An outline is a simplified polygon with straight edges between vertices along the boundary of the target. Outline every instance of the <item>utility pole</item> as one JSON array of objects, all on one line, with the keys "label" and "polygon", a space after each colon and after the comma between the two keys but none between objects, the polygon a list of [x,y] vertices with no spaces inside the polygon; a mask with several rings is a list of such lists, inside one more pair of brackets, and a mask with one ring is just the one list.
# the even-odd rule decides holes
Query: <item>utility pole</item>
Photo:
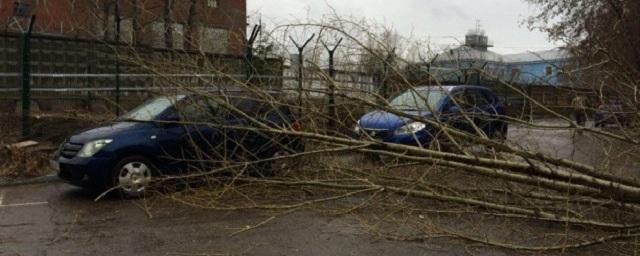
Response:
[{"label": "utility pole", "polygon": [[337,115],[335,105],[335,91],[336,93],[335,78],[336,72],[334,64],[334,56],[336,50],[342,42],[343,38],[340,38],[338,42],[335,44],[333,48],[329,48],[323,41],[323,44],[329,55],[329,74],[330,78],[329,85],[329,91],[328,108],[329,114],[328,127],[335,127],[335,119],[337,119]]},{"label": "utility pole", "polygon": [[296,47],[298,51],[298,117],[299,119],[302,115],[303,97],[302,99],[303,87],[303,72],[304,60],[303,55],[304,49],[308,44],[315,36],[315,32],[311,37],[306,40],[304,44],[300,45],[290,36],[289,37]]},{"label": "utility pole", "polygon": [[36,16],[34,15],[30,18],[28,30],[21,35],[22,43],[22,137],[29,137],[31,133],[31,87],[31,38],[34,22],[35,24]]}]

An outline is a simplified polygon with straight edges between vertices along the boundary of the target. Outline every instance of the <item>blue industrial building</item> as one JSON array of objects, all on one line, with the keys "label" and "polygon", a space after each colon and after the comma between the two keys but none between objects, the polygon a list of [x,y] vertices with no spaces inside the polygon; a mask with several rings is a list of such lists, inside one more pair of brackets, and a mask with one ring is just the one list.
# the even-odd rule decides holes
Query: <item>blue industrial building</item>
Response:
[{"label": "blue industrial building", "polygon": [[469,32],[465,38],[465,43],[458,47],[446,50],[439,54],[429,68],[429,73],[441,81],[448,82],[474,81],[474,79],[479,79],[477,70],[484,70],[483,78],[491,80],[495,78],[521,85],[531,85],[568,86],[568,81],[563,73],[563,69],[572,59],[567,51],[560,48],[544,51],[502,55],[489,50],[492,45],[489,41],[484,31],[478,28]]}]

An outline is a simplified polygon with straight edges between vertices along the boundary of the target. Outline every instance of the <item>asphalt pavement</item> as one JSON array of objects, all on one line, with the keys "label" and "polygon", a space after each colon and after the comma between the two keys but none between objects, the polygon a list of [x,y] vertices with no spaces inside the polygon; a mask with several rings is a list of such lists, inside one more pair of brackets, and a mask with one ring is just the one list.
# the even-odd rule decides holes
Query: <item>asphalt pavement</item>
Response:
[{"label": "asphalt pavement", "polygon": [[0,187],[0,255],[207,255],[466,255],[465,248],[441,241],[432,241],[428,244],[391,241],[378,238],[364,231],[359,224],[358,220],[351,216],[324,216],[317,212],[304,210],[275,218],[264,225],[238,233],[239,230],[258,225],[273,216],[263,211],[219,211],[198,209],[180,204],[159,196],[148,200],[125,200],[109,198],[95,202],[95,193],[62,183]]}]

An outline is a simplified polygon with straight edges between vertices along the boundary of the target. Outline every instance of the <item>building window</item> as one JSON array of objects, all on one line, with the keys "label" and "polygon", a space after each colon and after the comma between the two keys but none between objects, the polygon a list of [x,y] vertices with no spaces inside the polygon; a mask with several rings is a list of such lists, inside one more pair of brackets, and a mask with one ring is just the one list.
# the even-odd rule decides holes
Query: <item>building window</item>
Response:
[{"label": "building window", "polygon": [[[100,39],[107,40],[115,40],[115,17],[111,16],[107,17],[106,18],[104,13],[99,13],[97,16],[96,22],[93,23],[94,27],[95,36]],[[122,30],[122,23],[121,28]]]},{"label": "building window", "polygon": [[[165,38],[166,34],[165,28],[165,23],[161,22],[155,22],[151,24],[151,29],[152,33],[151,42],[152,47],[157,48],[167,48],[167,43]],[[184,25],[177,23],[172,23],[170,28],[171,38],[171,48],[180,50],[184,49],[184,40],[185,34]]]},{"label": "building window", "polygon": [[207,0],[207,6],[211,8],[217,8],[218,6],[218,1],[216,0]]},{"label": "building window", "polygon": [[173,48],[176,49],[183,50],[184,48],[185,30],[183,25],[181,24],[176,23],[172,24],[172,40]]},{"label": "building window", "polygon": [[569,74],[563,70],[561,69],[562,70],[558,70],[558,72],[557,79],[559,83],[565,83],[569,81]]},{"label": "building window", "polygon": [[199,47],[203,52],[212,53],[225,54],[229,52],[227,50],[229,45],[229,31],[222,29],[207,27],[201,27],[199,35]]},{"label": "building window", "polygon": [[553,67],[549,65],[545,67],[545,74],[546,76],[550,76],[553,75]]},{"label": "building window", "polygon": [[160,22],[153,22],[151,25],[151,32],[152,32],[150,37],[151,41],[151,46],[155,48],[165,48],[166,45],[165,40],[165,27],[164,23]]}]

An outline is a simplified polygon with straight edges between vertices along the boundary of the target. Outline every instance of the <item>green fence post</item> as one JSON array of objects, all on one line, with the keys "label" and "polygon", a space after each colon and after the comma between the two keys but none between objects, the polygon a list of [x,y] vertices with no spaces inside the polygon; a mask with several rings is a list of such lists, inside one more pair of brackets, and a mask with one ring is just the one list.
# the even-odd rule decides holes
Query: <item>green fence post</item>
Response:
[{"label": "green fence post", "polygon": [[31,104],[31,87],[30,83],[31,79],[30,60],[31,50],[31,46],[30,42],[33,25],[35,21],[35,15],[31,17],[29,27],[27,32],[21,35],[22,43],[22,137],[25,138],[31,136],[31,124],[30,120]]},{"label": "green fence post", "polygon": [[335,127],[336,120],[338,117],[336,109],[335,99],[336,87],[335,82],[336,76],[336,72],[334,64],[334,58],[335,52],[343,40],[341,37],[338,42],[334,46],[333,48],[329,48],[323,41],[323,44],[329,55],[329,74],[330,80],[328,84],[329,94],[328,105],[329,117],[328,124],[327,124],[330,129]]},{"label": "green fence post", "polygon": [[115,3],[115,52],[115,79],[116,93],[115,97],[116,105],[116,116],[120,116],[120,89],[121,91],[120,84],[120,62],[119,58],[120,32],[120,25],[121,19],[119,9],[119,4],[118,0],[116,0]]},{"label": "green fence post", "polygon": [[249,38],[247,41],[247,45],[245,63],[246,80],[249,85],[250,81],[254,74],[253,57],[254,57],[253,52],[253,46],[256,39],[261,29],[261,25],[255,25]]}]

